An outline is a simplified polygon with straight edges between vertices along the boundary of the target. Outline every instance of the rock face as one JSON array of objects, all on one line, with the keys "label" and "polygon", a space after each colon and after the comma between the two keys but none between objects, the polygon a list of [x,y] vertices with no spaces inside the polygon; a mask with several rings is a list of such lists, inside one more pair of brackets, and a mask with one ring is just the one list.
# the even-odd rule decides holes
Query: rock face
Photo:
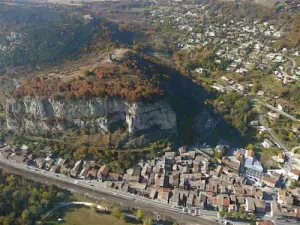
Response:
[{"label": "rock face", "polygon": [[117,99],[107,99],[95,98],[88,100],[76,100],[68,102],[63,100],[59,101],[48,99],[35,99],[28,97],[20,99],[8,99],[6,108],[7,122],[7,129],[17,133],[27,132],[35,134],[41,134],[47,132],[54,132],[80,128],[85,128],[95,132],[110,133],[120,127],[125,127],[130,134],[134,135],[146,132],[153,129],[164,131],[175,131],[177,126],[176,123],[176,115],[171,108],[168,102],[164,100],[152,103],[129,103],[123,100]]}]

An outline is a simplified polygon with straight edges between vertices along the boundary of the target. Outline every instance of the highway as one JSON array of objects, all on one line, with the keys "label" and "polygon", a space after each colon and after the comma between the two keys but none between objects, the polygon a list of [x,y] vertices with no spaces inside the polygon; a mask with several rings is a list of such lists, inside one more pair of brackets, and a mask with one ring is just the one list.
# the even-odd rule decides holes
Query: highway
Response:
[{"label": "highway", "polygon": [[163,218],[175,219],[182,224],[216,225],[217,223],[203,219],[203,217],[217,219],[217,213],[213,211],[205,211],[201,212],[201,216],[193,216],[189,214],[183,213],[181,209],[173,208],[171,205],[163,203],[137,195],[132,195],[129,193],[118,190],[96,186],[96,182],[90,183],[86,180],[77,180],[63,175],[28,167],[22,164],[18,164],[0,157],[0,167],[6,169],[7,169],[13,173],[23,176],[27,179],[31,179],[46,184],[55,184],[61,188],[82,194],[88,195],[97,200],[103,200],[112,203],[120,204],[123,209],[140,208],[145,209],[146,215],[151,213]]}]

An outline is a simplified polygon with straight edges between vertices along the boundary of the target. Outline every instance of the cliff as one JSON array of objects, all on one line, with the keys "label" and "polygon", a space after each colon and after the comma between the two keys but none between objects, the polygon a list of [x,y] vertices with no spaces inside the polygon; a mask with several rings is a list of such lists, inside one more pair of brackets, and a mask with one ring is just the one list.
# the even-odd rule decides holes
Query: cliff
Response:
[{"label": "cliff", "polygon": [[141,133],[145,133],[152,130],[158,131],[175,131],[177,126],[176,121],[176,115],[171,108],[169,104],[166,100],[161,100],[154,102],[148,102],[130,103],[124,100],[113,98],[101,98],[97,97],[86,100],[72,100],[70,101],[62,100],[42,99],[27,97],[18,99],[12,98],[7,100],[6,112],[7,118],[7,129],[17,133],[25,133],[42,134],[46,132],[55,132],[85,128],[93,132],[109,133],[121,127],[125,127],[128,132],[132,135],[137,135]]}]

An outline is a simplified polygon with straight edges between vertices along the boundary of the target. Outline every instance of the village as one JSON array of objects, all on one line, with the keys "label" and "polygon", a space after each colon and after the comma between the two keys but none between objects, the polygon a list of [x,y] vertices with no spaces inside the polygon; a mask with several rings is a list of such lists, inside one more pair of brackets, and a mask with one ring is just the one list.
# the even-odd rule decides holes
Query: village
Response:
[{"label": "village", "polygon": [[[7,160],[13,163],[27,165],[27,167],[40,169],[48,173],[63,174],[74,179],[90,181],[91,186],[97,185],[141,196],[155,201],[164,203],[196,216],[207,210],[213,211],[221,217],[231,219],[255,220],[258,218],[270,221],[275,220],[288,219],[295,220],[300,218],[300,207],[298,207],[300,198],[300,189],[297,185],[299,180],[300,172],[299,162],[300,154],[294,154],[292,160],[288,158],[289,154],[281,153],[272,159],[282,164],[292,164],[278,169],[265,169],[255,154],[253,150],[232,147],[227,141],[220,140],[217,146],[213,148],[207,145],[189,147],[184,146],[175,151],[169,148],[162,150],[162,156],[149,160],[141,160],[133,167],[122,173],[113,173],[107,164],[99,165],[92,161],[74,160],[63,159],[51,153],[51,147],[44,152],[44,157],[36,158],[29,154],[27,145],[12,147],[3,143],[0,153],[2,159]],[[265,148],[272,147],[273,143],[266,139],[262,144]]]},{"label": "village", "polygon": [[[163,23],[167,21],[173,29],[183,34],[176,43],[178,50],[191,50],[201,46],[213,45],[214,49],[214,63],[217,64],[225,63],[225,71],[246,76],[253,70],[264,70],[269,69],[273,77],[280,82],[288,85],[298,80],[300,75],[300,67],[296,64],[295,60],[300,54],[296,49],[288,49],[284,47],[277,49],[273,46],[283,35],[284,25],[277,21],[272,21],[264,22],[257,20],[252,21],[247,19],[232,19],[228,18],[224,15],[216,15],[204,5],[186,5],[179,1],[169,7],[157,9],[151,12],[151,17],[154,24],[159,23]],[[199,74],[212,72],[200,67],[195,70]]]}]

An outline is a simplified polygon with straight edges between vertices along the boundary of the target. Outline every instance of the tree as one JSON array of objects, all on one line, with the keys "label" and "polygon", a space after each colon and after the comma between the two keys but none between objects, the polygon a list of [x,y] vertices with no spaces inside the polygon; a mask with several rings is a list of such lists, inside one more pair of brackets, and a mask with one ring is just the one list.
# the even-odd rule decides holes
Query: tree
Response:
[{"label": "tree", "polygon": [[124,220],[126,220],[126,216],[123,214],[120,215],[120,220],[126,221]]},{"label": "tree", "polygon": [[244,220],[247,219],[248,215],[245,213],[244,213],[239,217]]},{"label": "tree", "polygon": [[140,221],[143,220],[144,216],[144,211],[143,210],[139,208],[136,213],[136,219]]},{"label": "tree", "polygon": [[117,206],[113,208],[112,211],[112,215],[118,218],[122,217],[121,216],[121,212],[120,207]]},{"label": "tree", "polygon": [[235,212],[234,214],[234,218],[237,219],[240,217],[240,213],[239,212]]},{"label": "tree", "polygon": [[242,214],[245,212],[245,208],[244,207],[240,207],[239,209],[239,213]]},{"label": "tree", "polygon": [[152,218],[148,217],[150,218],[145,219],[145,222],[144,220],[143,225],[152,225]]},{"label": "tree", "polygon": [[226,217],[229,217],[227,218],[232,217],[232,212],[227,212],[226,215]]},{"label": "tree", "polygon": [[251,214],[250,218],[252,221],[256,221],[257,218],[255,214]]},{"label": "tree", "polygon": [[223,211],[219,211],[219,215],[220,217],[224,217],[225,216],[225,212]]},{"label": "tree", "polygon": [[247,150],[254,150],[254,145],[252,144],[248,144],[246,147]]},{"label": "tree", "polygon": [[26,223],[28,220],[29,216],[29,212],[26,208],[22,213],[21,218],[22,216],[22,220]]}]

